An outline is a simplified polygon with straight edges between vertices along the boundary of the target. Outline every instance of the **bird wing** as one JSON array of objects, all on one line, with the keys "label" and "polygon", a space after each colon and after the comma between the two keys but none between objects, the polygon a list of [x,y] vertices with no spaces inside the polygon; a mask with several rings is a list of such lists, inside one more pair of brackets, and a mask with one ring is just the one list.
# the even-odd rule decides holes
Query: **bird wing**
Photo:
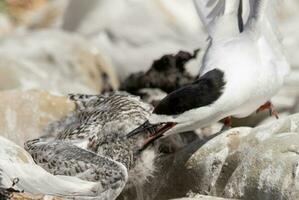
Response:
[{"label": "bird wing", "polygon": [[281,38],[277,25],[275,22],[277,21],[276,12],[275,12],[278,5],[278,1],[276,0],[243,0],[245,5],[248,5],[243,9],[247,10],[248,14],[248,18],[246,21],[245,26],[245,30],[262,32],[269,39],[273,42],[275,41],[278,42]]},{"label": "bird wing", "polygon": [[215,69],[208,72],[192,84],[181,88],[171,93],[161,100],[152,113],[163,115],[177,115],[194,108],[198,108],[204,106],[209,105],[216,101],[221,95],[223,89],[225,85],[224,76],[223,72],[217,69]]},{"label": "bird wing", "polygon": [[25,143],[25,148],[32,156],[35,162],[51,173],[57,175],[61,175],[74,176],[89,181],[98,183],[98,186],[95,192],[100,199],[116,199],[123,189],[128,179],[127,169],[123,164],[108,158],[83,149],[64,141],[49,141],[45,142],[40,139],[35,139]]},{"label": "bird wing", "polygon": [[261,34],[265,40],[267,40],[268,44],[270,45],[271,49],[274,53],[273,62],[277,63],[279,73],[285,75],[289,73],[289,64],[287,60],[284,55],[281,44],[281,40],[282,38],[276,22],[277,21],[276,10],[280,2],[276,0],[244,0],[247,4],[247,10],[249,10],[248,19],[244,27],[244,31],[249,31],[257,34],[257,35]]},{"label": "bird wing", "polygon": [[208,33],[211,38],[225,37],[234,35],[239,34],[238,19],[238,13],[240,2],[240,0],[194,0],[194,3],[201,21]]},{"label": "bird wing", "polygon": [[[107,195],[104,190],[100,188],[100,181],[88,181],[72,176],[56,176],[48,172],[41,167],[37,165],[27,151],[10,141],[0,136],[0,187],[7,188],[12,187],[12,183],[12,182],[16,183],[13,187],[16,190],[28,192],[34,194],[50,194],[54,196],[63,196],[70,199],[116,199],[114,198],[105,198]],[[38,153],[44,154],[46,152],[39,148]],[[63,156],[63,152],[56,152],[61,156]],[[119,191],[115,188],[115,197]],[[117,188],[121,191],[122,184]],[[114,170],[118,168],[112,166]],[[123,174],[124,179],[127,177]],[[96,159],[96,156],[92,157]],[[59,159],[56,160],[58,163]],[[47,150],[47,148],[43,150]]]},{"label": "bird wing", "polygon": [[250,24],[253,20],[256,21],[260,20],[266,17],[272,16],[274,13],[275,9],[277,5],[277,0],[243,0],[246,6],[248,7],[244,9],[248,9],[249,11],[248,17],[247,24]]},{"label": "bird wing", "polygon": [[277,0],[242,0],[244,1],[244,5],[246,5],[245,10],[244,12],[248,12],[248,17],[246,21],[245,26],[247,27],[253,24],[255,25],[255,23],[259,23],[264,20],[269,21],[270,21],[274,27],[275,11],[278,4]]}]

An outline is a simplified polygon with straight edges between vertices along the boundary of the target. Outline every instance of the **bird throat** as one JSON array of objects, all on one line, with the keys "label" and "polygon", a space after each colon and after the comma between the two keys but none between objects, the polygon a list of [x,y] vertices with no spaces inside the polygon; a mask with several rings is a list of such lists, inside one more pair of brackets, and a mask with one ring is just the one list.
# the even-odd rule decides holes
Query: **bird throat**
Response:
[{"label": "bird throat", "polygon": [[177,123],[173,122],[167,122],[165,123],[164,123],[153,125],[153,130],[152,128],[149,132],[149,136],[144,140],[142,147],[139,150],[140,152],[147,148],[148,146],[158,139],[163,136],[164,133],[174,127]]}]

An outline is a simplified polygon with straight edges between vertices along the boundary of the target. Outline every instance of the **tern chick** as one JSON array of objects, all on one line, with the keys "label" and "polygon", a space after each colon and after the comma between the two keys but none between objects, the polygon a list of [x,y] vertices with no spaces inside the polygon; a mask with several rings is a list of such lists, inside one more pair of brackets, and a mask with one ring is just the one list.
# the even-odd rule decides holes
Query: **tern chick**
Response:
[{"label": "tern chick", "polygon": [[143,151],[139,151],[148,135],[147,133],[125,140],[126,134],[131,130],[139,125],[148,118],[152,110],[152,106],[141,101],[138,97],[130,95],[126,93],[117,92],[106,96],[102,95],[70,95],[70,99],[76,103],[77,109],[64,119],[51,125],[51,130],[55,137],[54,138],[42,137],[25,143],[25,148],[32,156],[36,163],[51,173],[57,175],[77,176],[84,180],[100,182],[99,193],[102,193],[103,199],[114,199],[118,196],[125,186],[127,182],[131,184],[138,185],[143,184],[154,171],[154,161],[156,154],[153,148],[148,148]]}]

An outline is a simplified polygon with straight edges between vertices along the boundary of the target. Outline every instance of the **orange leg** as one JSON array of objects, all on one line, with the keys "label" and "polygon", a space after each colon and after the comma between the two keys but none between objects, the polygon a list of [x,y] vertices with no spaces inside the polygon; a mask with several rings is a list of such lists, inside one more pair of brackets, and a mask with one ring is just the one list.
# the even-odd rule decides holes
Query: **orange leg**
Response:
[{"label": "orange leg", "polygon": [[257,113],[265,110],[269,110],[270,116],[275,116],[277,120],[279,118],[278,113],[275,109],[273,105],[270,101],[267,101],[266,103],[258,108],[256,112],[257,112]]},{"label": "orange leg", "polygon": [[232,126],[232,120],[231,116],[224,118],[223,121],[224,124],[222,128],[221,127],[221,132],[224,131],[229,130]]}]

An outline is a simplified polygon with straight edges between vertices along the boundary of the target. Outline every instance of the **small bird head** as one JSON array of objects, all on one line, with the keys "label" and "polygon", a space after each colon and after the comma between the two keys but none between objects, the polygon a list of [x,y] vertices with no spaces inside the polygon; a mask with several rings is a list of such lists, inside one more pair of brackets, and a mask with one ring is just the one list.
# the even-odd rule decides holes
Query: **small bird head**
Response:
[{"label": "small bird head", "polygon": [[148,136],[144,141],[142,147],[138,150],[141,151],[143,150],[152,143],[159,138],[163,136],[163,134],[178,124],[175,122],[162,122],[151,124],[148,119],[141,125],[129,133],[127,134],[127,138],[131,138],[132,137],[140,134],[143,133],[147,134]]}]

